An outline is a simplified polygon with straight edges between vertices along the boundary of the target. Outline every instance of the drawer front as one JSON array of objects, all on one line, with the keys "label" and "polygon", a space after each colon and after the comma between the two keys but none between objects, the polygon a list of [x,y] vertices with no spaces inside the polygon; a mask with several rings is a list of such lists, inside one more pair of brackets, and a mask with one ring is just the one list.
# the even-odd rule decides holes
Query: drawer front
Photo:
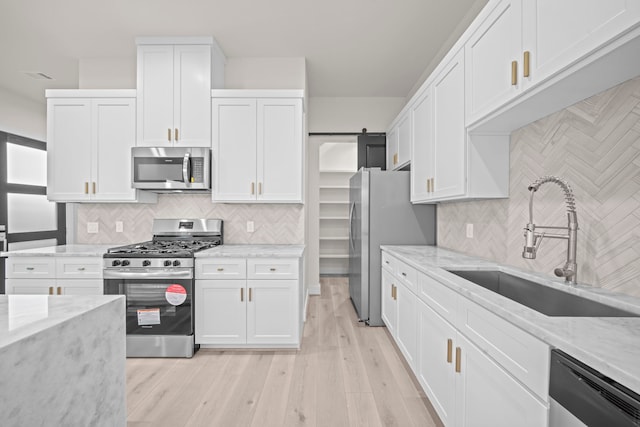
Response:
[{"label": "drawer front", "polygon": [[447,287],[424,273],[418,273],[417,279],[418,285],[417,296],[428,305],[436,312],[450,323],[455,325],[458,293]]},{"label": "drawer front", "polygon": [[247,275],[249,279],[298,279],[298,267],[299,263],[298,259],[279,259],[273,258],[255,259],[247,259]]},{"label": "drawer front", "polygon": [[103,259],[100,257],[60,257],[56,259],[56,278],[90,278],[101,279],[102,277],[103,265]]},{"label": "drawer front", "polygon": [[546,402],[548,395],[550,352],[549,346],[522,330],[464,297],[459,297],[459,311],[458,328],[466,337],[500,364],[511,374]]},{"label": "drawer front", "polygon": [[383,251],[381,255],[381,263],[382,267],[393,274],[395,274],[395,272],[397,260],[393,257],[387,253]]},{"label": "drawer front", "polygon": [[418,274],[417,270],[410,266],[399,261],[398,261],[396,265],[396,276],[413,294],[417,293],[417,278]]},{"label": "drawer front", "polygon": [[55,278],[56,274],[54,257],[10,257],[6,259],[6,278]]},{"label": "drawer front", "polygon": [[247,262],[245,259],[237,258],[218,258],[214,259],[196,259],[196,269],[195,273],[196,279],[245,279],[247,276]]}]

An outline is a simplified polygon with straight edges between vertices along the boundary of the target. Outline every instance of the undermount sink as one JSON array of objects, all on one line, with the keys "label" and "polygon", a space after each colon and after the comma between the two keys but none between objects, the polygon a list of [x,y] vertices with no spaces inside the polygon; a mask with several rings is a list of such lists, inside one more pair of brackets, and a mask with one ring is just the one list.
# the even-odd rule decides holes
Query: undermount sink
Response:
[{"label": "undermount sink", "polygon": [[448,270],[449,272],[539,312],[548,316],[585,317],[639,317],[640,314],[627,311],[569,293],[565,292],[525,279],[499,271],[456,271]]}]

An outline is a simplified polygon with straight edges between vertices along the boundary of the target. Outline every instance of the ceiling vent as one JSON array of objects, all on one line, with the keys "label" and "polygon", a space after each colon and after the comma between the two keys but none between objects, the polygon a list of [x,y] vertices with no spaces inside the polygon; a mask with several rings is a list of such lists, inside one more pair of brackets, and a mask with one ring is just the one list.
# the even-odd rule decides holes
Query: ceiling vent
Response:
[{"label": "ceiling vent", "polygon": [[49,76],[44,73],[40,72],[25,72],[26,75],[34,79],[39,80],[53,80],[53,78]]}]

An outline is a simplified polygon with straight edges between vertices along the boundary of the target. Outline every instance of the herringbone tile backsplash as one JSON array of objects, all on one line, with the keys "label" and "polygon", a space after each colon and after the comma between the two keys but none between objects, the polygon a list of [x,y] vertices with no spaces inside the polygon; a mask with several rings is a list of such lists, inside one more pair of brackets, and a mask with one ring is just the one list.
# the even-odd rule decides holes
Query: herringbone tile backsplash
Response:
[{"label": "herringbone tile backsplash", "polygon": [[[305,227],[304,221],[305,213],[303,205],[291,204],[213,204],[210,195],[188,195],[164,194],[158,196],[158,204],[78,204],[77,209],[77,242],[84,244],[125,244],[149,240],[152,236],[152,222],[154,218],[219,218],[224,220],[224,242],[231,244],[303,244]],[[93,234],[87,233],[87,222],[99,222],[99,233]],[[115,221],[124,221],[124,233],[115,233]],[[254,221],[255,230],[252,234],[246,231],[247,221]]]},{"label": "herringbone tile backsplash", "polygon": [[[510,153],[510,198],[503,200],[441,204],[438,209],[438,245],[462,252],[522,268],[553,275],[553,269],[564,264],[566,256],[566,240],[543,239],[536,260],[525,260],[521,256],[524,241],[523,228],[528,221],[529,184],[544,175],[554,175],[565,178],[574,190],[579,224],[578,241],[578,281],[640,297],[640,78],[636,78],[515,131],[511,136]],[[547,183],[535,194],[533,219],[536,225],[553,225],[566,226],[567,220],[563,195],[558,185]],[[474,238],[466,238],[466,223],[474,223]]]}]

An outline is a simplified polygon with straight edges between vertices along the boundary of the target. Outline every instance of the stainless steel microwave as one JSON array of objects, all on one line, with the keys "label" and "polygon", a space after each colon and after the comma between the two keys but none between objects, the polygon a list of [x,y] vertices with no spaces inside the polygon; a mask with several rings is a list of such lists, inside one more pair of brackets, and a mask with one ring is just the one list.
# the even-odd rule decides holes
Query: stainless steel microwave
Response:
[{"label": "stainless steel microwave", "polygon": [[157,147],[132,147],[132,184],[133,188],[162,192],[171,192],[194,191],[207,192],[211,190],[210,180],[211,172],[210,168],[211,160],[210,148],[192,147],[175,147],[171,148]]}]

